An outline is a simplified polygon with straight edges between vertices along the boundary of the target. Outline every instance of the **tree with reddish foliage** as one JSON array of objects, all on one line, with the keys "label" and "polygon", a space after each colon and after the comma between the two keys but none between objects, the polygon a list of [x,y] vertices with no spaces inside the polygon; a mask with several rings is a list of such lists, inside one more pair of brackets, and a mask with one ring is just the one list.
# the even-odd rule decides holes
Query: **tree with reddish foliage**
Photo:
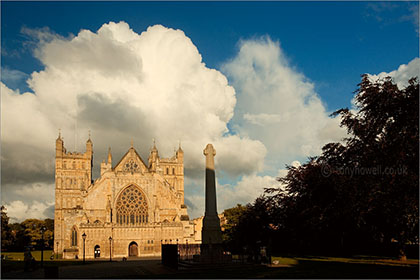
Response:
[{"label": "tree with reddish foliage", "polygon": [[405,244],[418,243],[419,181],[418,173],[419,141],[419,84],[417,79],[411,79],[406,87],[400,90],[390,78],[374,82],[364,75],[355,96],[355,110],[341,109],[332,115],[342,117],[341,125],[347,129],[348,137],[341,143],[330,143],[324,146],[322,154],[299,167],[290,167],[286,177],[279,179],[286,187],[279,189],[268,189],[267,193],[279,204],[278,214],[274,219],[285,238],[302,247],[343,252],[347,249],[360,249],[378,244],[386,245],[393,242],[398,245],[400,257],[405,259]]},{"label": "tree with reddish foliage", "polygon": [[401,89],[389,78],[372,82],[368,76],[364,75],[354,98],[355,109],[340,109],[332,115],[341,117],[341,126],[347,129],[348,137],[337,143],[330,143],[324,146],[320,156],[309,158],[308,162],[298,167],[288,166],[288,174],[278,180],[282,182],[283,187],[266,189],[266,193],[244,209],[234,210],[235,224],[229,228],[230,240],[235,240],[235,247],[246,246],[253,251],[264,240],[273,240],[272,247],[281,252],[331,254],[398,254],[401,259],[406,259],[406,245],[419,244],[419,84],[417,78],[409,80],[407,86]]},{"label": "tree with reddish foliage", "polygon": [[267,192],[280,206],[277,217],[277,223],[282,232],[296,244],[320,250],[344,251],[348,249],[358,249],[376,244],[388,244],[392,241],[398,244],[400,257],[405,259],[405,244],[418,243],[419,169],[418,161],[419,155],[419,84],[417,79],[411,79],[406,87],[400,90],[390,77],[380,81],[372,82],[367,75],[364,75],[355,96],[355,110],[341,109],[332,115],[341,115],[341,126],[346,127],[349,136],[341,143],[332,143],[325,145],[321,156],[309,159],[309,162],[299,167],[288,167],[289,173],[279,180],[285,185],[285,189],[268,189]]}]

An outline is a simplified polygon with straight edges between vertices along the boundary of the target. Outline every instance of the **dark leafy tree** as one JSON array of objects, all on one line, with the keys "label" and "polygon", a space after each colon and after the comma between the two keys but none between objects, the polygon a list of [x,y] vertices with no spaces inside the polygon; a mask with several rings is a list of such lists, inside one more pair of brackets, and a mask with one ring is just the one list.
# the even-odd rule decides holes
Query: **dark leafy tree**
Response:
[{"label": "dark leafy tree", "polygon": [[247,206],[243,206],[239,203],[237,206],[229,209],[225,209],[223,213],[225,218],[226,223],[223,226],[224,230],[222,232],[222,236],[223,242],[225,249],[231,252],[236,253],[240,253],[242,249],[243,245],[238,235],[237,227],[242,215],[244,215],[247,210]]},{"label": "dark leafy tree", "polygon": [[273,221],[278,229],[277,234],[295,247],[344,252],[347,249],[359,250],[377,244],[388,244],[393,240],[398,245],[401,257],[405,257],[405,245],[409,243],[418,243],[418,195],[419,189],[418,172],[419,168],[418,161],[419,85],[417,79],[411,79],[408,86],[401,90],[388,78],[372,83],[367,76],[363,76],[355,97],[356,110],[342,109],[334,113],[342,118],[341,125],[347,129],[349,136],[341,143],[331,143],[324,146],[322,154],[300,167],[290,167],[287,176],[279,180],[286,186],[280,189],[268,189],[267,192],[277,204]]},{"label": "dark leafy tree", "polygon": [[44,220],[45,224],[45,226],[47,230],[44,237],[47,240],[48,246],[46,245],[48,248],[53,249],[54,245],[54,235],[53,237],[54,229],[54,219],[50,219],[48,218]]},{"label": "dark leafy tree", "polygon": [[233,208],[225,210],[224,214],[227,220],[227,224],[225,225],[224,242],[229,250],[235,253],[254,255],[258,255],[260,247],[269,245],[271,235],[274,230],[272,220],[272,200],[267,199],[265,196],[261,196],[253,203],[245,206],[239,205]]},{"label": "dark leafy tree", "polygon": [[[50,221],[47,223],[44,221],[36,219],[27,219],[21,223],[22,228],[23,227],[25,235],[29,237],[30,239],[30,245],[31,245],[39,249],[42,245],[42,232],[41,230],[44,226],[46,229],[44,232],[44,248],[48,248],[53,241],[53,227],[51,230],[51,223]],[[47,224],[50,228],[50,229],[46,226]]]},{"label": "dark leafy tree", "polygon": [[[347,109],[340,110],[335,113],[342,115],[342,124],[352,136],[346,140],[346,149],[344,155],[346,161],[367,172],[354,176],[354,183],[358,183],[361,194],[365,195],[364,204],[359,207],[363,210],[360,217],[366,224],[374,238],[388,241],[392,239],[398,241],[401,257],[405,258],[404,249],[405,245],[410,242],[418,242],[418,224],[419,166],[418,162],[419,154],[419,84],[417,79],[410,79],[407,87],[401,89],[389,78],[372,83],[366,75],[363,77],[355,98],[358,111],[353,113]],[[327,155],[333,152],[326,146],[323,151]],[[377,172],[373,174],[375,167]]]},{"label": "dark leafy tree", "polygon": [[2,204],[1,209],[1,246],[2,250],[4,250],[10,247],[12,243],[12,237],[11,230],[9,224],[9,218],[7,215],[6,209]]},{"label": "dark leafy tree", "polygon": [[17,251],[23,251],[25,247],[26,246],[30,245],[30,243],[31,237],[26,234],[25,229],[21,224],[22,223],[14,223],[9,227],[11,227],[11,231],[13,238],[13,243],[11,247],[12,250]]},{"label": "dark leafy tree", "polygon": [[223,213],[224,216],[227,223],[223,225],[224,229],[223,234],[223,241],[226,242],[230,242],[234,240],[233,236],[235,227],[237,226],[241,217],[245,212],[247,208],[246,206],[242,206],[241,204],[236,204],[238,205],[232,208],[226,209],[225,209]]},{"label": "dark leafy tree", "polygon": [[42,246],[42,235],[41,228],[45,227],[44,236],[44,249],[52,249],[54,240],[53,234],[54,230],[54,219],[45,219],[44,221],[36,219],[27,219],[21,223],[17,223],[9,224],[9,218],[7,215],[5,206],[1,206],[2,237],[2,250],[6,250],[23,251],[25,247],[30,245],[38,249]]}]

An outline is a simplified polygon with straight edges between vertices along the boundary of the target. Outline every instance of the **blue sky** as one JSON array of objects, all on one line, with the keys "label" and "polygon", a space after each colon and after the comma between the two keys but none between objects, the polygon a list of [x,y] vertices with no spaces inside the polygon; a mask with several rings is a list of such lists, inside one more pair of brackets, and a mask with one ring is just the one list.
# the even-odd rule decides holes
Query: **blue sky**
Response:
[{"label": "blue sky", "polygon": [[[211,141],[217,150],[216,163],[218,178],[219,211],[236,204],[250,202],[261,193],[263,188],[274,184],[276,176],[284,175],[285,165],[303,163],[308,156],[318,155],[323,144],[341,139],[344,135],[338,120],[329,118],[330,112],[349,106],[362,74],[378,75],[383,72],[392,73],[397,83],[419,70],[418,1],[384,2],[136,2],[1,2],[2,144],[2,204],[6,204],[12,217],[18,220],[31,214],[35,217],[50,217],[54,199],[53,150],[51,146],[59,128],[63,131],[66,146],[82,152],[88,129],[92,130],[95,152],[95,177],[99,172],[99,164],[110,145],[113,150],[113,158],[117,160],[125,153],[131,139],[135,138],[136,148],[145,160],[152,138],[156,138],[160,154],[167,158],[181,139],[186,153],[186,201],[192,218],[201,214],[203,197],[202,148]],[[161,79],[151,85],[143,81],[155,76]],[[159,63],[147,64],[151,57]],[[44,195],[33,197],[34,192]],[[32,92],[36,95],[28,95],[23,92]]]},{"label": "blue sky", "polygon": [[[23,47],[29,38],[20,33],[23,27],[32,28],[48,27],[52,31],[63,36],[75,35],[82,29],[96,30],[103,24],[110,21],[126,21],[138,34],[151,25],[158,24],[184,31],[197,47],[208,67],[218,69],[221,64],[233,57],[237,50],[238,40],[268,35],[274,40],[279,40],[292,65],[315,83],[329,110],[333,110],[345,106],[349,106],[349,97],[355,89],[362,73],[388,72],[418,56],[419,49],[415,18],[418,17],[418,2],[230,2],[58,2],[10,2],[2,1],[2,66],[29,74],[33,71],[42,69],[42,65],[32,55],[28,48]],[[3,55],[4,51],[15,55]],[[24,84],[18,87],[24,89]]]}]

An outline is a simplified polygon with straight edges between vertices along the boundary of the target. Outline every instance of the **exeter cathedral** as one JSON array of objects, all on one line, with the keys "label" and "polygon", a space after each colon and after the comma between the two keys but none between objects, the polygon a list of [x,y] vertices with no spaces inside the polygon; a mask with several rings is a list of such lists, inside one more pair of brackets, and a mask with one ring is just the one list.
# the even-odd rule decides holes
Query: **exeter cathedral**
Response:
[{"label": "exeter cathedral", "polygon": [[92,180],[93,156],[93,145],[90,136],[86,143],[86,153],[66,152],[63,140],[60,134],[56,141],[55,183],[55,211],[54,252],[65,258],[82,258],[84,248],[86,258],[145,256],[161,256],[161,243],[183,243],[196,244],[201,242],[201,225],[190,220],[184,202],[184,153],[180,146],[172,158],[160,158],[156,146],[151,149],[147,165],[141,158],[132,145],[119,162],[113,166],[111,150],[108,151],[107,159],[101,163],[100,178]]}]

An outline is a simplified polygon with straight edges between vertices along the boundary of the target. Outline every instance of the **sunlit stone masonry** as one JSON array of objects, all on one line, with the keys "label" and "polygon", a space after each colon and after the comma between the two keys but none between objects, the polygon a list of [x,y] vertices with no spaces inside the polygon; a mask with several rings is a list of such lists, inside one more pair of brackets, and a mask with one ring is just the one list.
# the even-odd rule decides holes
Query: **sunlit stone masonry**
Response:
[{"label": "sunlit stone masonry", "polygon": [[86,153],[66,152],[61,135],[56,139],[55,192],[55,217],[54,252],[65,258],[82,258],[84,245],[86,258],[99,258],[119,257],[142,256],[161,256],[161,242],[174,244],[179,243],[197,244],[201,243],[201,236],[197,234],[197,226],[189,218],[184,200],[184,180],[183,151],[180,146],[172,158],[160,158],[156,146],[151,149],[147,165],[141,158],[132,145],[127,152],[117,164],[113,167],[111,150],[108,151],[107,160],[101,163],[101,177],[92,181],[93,153],[93,145],[90,136],[86,143]]}]

